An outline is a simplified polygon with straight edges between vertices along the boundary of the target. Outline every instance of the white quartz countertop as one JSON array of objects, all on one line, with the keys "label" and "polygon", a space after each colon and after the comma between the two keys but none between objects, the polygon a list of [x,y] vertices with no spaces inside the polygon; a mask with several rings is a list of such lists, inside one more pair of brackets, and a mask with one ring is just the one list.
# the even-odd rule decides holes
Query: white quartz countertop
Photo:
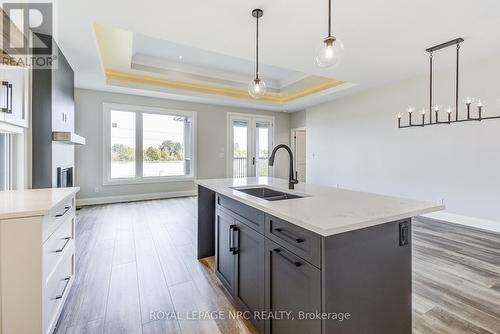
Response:
[{"label": "white quartz countertop", "polygon": [[[418,201],[376,194],[302,183],[295,185],[295,190],[288,190],[288,180],[265,177],[261,178],[253,177],[254,178],[200,179],[195,182],[200,185],[221,194],[299,226],[324,236],[328,236],[407,218],[444,209],[443,205],[437,203]],[[265,186],[288,193],[307,196],[303,198],[275,201],[268,201],[233,189],[233,187],[254,187],[256,186]]]},{"label": "white quartz countertop", "polygon": [[57,188],[35,189],[21,190],[0,192],[0,220],[25,217],[42,216],[47,214],[50,210],[62,201],[73,195],[81,189],[78,187],[71,187],[67,188]]}]

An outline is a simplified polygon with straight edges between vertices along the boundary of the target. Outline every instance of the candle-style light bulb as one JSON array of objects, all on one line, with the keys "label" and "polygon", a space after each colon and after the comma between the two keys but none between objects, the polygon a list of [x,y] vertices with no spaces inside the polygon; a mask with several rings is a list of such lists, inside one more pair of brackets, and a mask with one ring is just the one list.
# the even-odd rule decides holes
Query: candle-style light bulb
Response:
[{"label": "candle-style light bulb", "polygon": [[397,115],[397,118],[400,119],[401,119],[402,115],[400,111]]},{"label": "candle-style light bulb", "polygon": [[448,106],[446,110],[448,115],[448,123],[451,123],[451,119],[452,107],[450,106]]},{"label": "candle-style light bulb", "polygon": [[425,126],[425,118],[426,110],[424,107],[421,111],[422,117],[422,122],[421,126]]},{"label": "candle-style light bulb", "polygon": [[480,100],[482,99],[478,99],[477,105],[479,117],[479,120],[483,119],[482,118],[482,108],[484,105],[484,103]]},{"label": "candle-style light bulb", "polygon": [[436,111],[440,111],[438,110],[440,109],[438,105],[436,103],[436,106],[435,104],[433,109],[436,113]]},{"label": "candle-style light bulb", "polygon": [[410,105],[411,106],[408,106],[407,110],[409,118],[409,126],[410,126],[414,125],[412,123],[412,114],[414,110],[414,107]]},{"label": "candle-style light bulb", "polygon": [[467,97],[465,100],[465,101],[467,108],[467,119],[470,119],[470,107],[471,103],[475,100],[473,98]]}]

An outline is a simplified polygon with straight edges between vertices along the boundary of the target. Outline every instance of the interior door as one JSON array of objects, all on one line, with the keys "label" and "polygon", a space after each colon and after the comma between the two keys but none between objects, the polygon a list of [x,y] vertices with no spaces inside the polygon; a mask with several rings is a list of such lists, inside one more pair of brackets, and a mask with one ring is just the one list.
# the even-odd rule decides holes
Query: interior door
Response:
[{"label": "interior door", "polygon": [[259,176],[270,176],[270,169],[268,164],[268,160],[273,142],[273,118],[243,115],[230,115],[228,152],[230,159],[228,167],[228,177],[237,178]]}]

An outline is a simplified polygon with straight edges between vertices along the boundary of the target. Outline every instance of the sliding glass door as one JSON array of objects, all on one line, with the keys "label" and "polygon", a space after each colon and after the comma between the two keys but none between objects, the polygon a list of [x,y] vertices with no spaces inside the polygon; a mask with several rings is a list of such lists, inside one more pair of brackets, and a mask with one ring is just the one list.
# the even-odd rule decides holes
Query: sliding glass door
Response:
[{"label": "sliding glass door", "polygon": [[228,151],[230,159],[228,166],[228,176],[236,178],[258,176],[269,176],[269,169],[268,160],[273,140],[273,118],[247,115],[230,114],[228,119],[229,133]]}]

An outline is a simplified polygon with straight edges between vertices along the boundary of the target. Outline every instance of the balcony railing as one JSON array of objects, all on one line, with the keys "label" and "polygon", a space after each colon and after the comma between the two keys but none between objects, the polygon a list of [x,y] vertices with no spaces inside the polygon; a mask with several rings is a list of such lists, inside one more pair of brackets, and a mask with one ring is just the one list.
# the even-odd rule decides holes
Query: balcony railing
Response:
[{"label": "balcony railing", "polygon": [[[233,177],[235,178],[248,177],[247,168],[247,157],[233,157]],[[257,167],[257,176],[268,176],[269,174],[268,157],[260,157],[256,159]]]}]

